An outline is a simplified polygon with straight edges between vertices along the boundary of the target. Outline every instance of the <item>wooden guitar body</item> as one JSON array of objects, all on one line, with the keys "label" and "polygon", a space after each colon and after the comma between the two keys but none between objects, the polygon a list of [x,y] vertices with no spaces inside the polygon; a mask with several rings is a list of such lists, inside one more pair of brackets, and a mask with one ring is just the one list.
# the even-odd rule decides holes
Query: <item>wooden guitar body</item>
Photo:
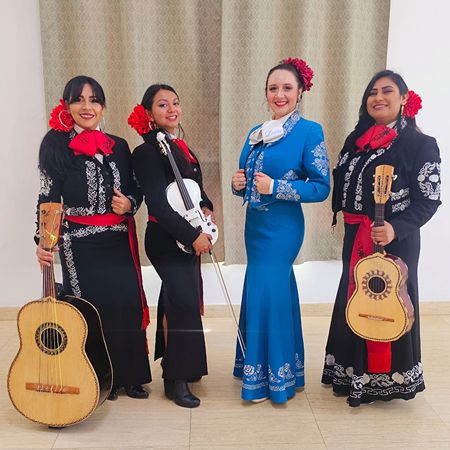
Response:
[{"label": "wooden guitar body", "polygon": [[[100,317],[95,307],[84,299],[68,296],[62,301],[57,299],[52,262],[49,266],[43,264],[43,298],[25,304],[19,312],[17,321],[20,343],[20,348],[10,367],[7,382],[9,396],[15,408],[28,419],[53,427],[63,427],[83,421],[107,398],[112,386],[112,367],[104,339]],[[54,248],[58,240],[62,213],[62,205],[58,203],[42,203],[40,207],[40,245],[47,250]]]},{"label": "wooden guitar body", "polygon": [[358,261],[354,269],[356,288],[347,304],[346,311],[347,322],[353,332],[362,338],[373,341],[389,342],[394,341],[410,330],[414,322],[414,310],[406,288],[407,272],[407,265],[399,258],[392,255],[385,255],[381,253],[374,253]]},{"label": "wooden guitar body", "polygon": [[[48,298],[27,303],[19,312],[17,321],[20,341],[20,348],[11,366],[8,376],[8,392],[14,406],[24,416],[36,422],[55,427],[63,427],[75,424],[87,418],[106,398],[112,386],[112,374],[111,365],[101,329],[101,325],[97,310],[87,301],[70,296],[69,302]],[[57,322],[53,321],[52,317],[57,317]]]}]

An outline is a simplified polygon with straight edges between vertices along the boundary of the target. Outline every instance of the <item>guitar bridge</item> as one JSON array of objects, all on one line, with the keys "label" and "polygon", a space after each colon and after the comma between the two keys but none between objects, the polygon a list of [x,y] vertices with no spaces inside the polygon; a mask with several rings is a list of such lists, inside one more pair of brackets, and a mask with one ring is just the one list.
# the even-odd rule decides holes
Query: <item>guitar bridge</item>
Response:
[{"label": "guitar bridge", "polygon": [[60,394],[72,394],[76,395],[80,394],[80,388],[78,387],[68,386],[49,384],[26,382],[25,385],[26,390],[30,390],[40,392],[44,392]]},{"label": "guitar bridge", "polygon": [[396,321],[392,318],[385,317],[376,315],[373,315],[360,313],[357,315],[360,317],[366,318],[370,320],[383,321],[390,322],[394,322]]}]

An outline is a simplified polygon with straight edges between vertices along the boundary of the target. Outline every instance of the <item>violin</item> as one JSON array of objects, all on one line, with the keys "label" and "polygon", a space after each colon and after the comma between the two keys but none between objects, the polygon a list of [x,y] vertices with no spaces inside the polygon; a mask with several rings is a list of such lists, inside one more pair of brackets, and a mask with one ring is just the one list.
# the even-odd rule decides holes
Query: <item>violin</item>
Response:
[{"label": "violin", "polygon": [[[196,229],[201,232],[212,235],[211,244],[214,245],[218,238],[218,230],[217,226],[212,220],[211,215],[205,216],[200,207],[201,197],[201,190],[198,184],[194,180],[187,178],[182,178],[181,174],[175,161],[169,145],[163,132],[158,132],[156,137],[162,154],[168,158],[175,176],[175,181],[169,184],[166,189],[166,194],[169,205]],[[194,253],[192,246],[187,246],[177,241],[179,248],[187,253]]]}]

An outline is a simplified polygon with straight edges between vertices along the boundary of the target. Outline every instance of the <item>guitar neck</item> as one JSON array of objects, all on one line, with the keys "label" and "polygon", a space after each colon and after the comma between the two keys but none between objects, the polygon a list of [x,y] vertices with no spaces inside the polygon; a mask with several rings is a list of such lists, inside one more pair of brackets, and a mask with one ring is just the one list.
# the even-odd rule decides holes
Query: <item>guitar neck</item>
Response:
[{"label": "guitar neck", "polygon": [[186,210],[190,210],[194,208],[194,206],[184,182],[180,172],[174,159],[172,152],[169,150],[167,153],[172,169],[174,173],[175,177],[182,199],[185,206]]},{"label": "guitar neck", "polygon": [[48,266],[43,266],[43,291],[42,289],[43,294],[43,298],[51,297],[52,298],[56,298],[56,291],[55,284],[54,269],[53,262]]},{"label": "guitar neck", "polygon": [[[375,203],[375,209],[374,226],[378,227],[379,226],[383,226],[384,224],[384,210],[385,206],[384,203]],[[384,248],[382,245],[378,244],[374,244],[373,247],[373,252],[375,253],[377,252],[382,253],[384,252]]]}]

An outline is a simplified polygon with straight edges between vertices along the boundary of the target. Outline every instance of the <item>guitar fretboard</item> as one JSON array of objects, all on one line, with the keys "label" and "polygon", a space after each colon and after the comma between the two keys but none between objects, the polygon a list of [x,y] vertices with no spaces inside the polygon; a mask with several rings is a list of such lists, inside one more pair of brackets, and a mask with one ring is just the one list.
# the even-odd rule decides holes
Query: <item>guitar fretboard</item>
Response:
[{"label": "guitar fretboard", "polygon": [[[384,207],[385,207],[384,203],[376,203],[375,206],[375,211],[374,226],[383,226],[384,224]],[[382,245],[378,244],[373,244],[373,252],[376,253],[374,252],[384,253],[384,248]]]}]

